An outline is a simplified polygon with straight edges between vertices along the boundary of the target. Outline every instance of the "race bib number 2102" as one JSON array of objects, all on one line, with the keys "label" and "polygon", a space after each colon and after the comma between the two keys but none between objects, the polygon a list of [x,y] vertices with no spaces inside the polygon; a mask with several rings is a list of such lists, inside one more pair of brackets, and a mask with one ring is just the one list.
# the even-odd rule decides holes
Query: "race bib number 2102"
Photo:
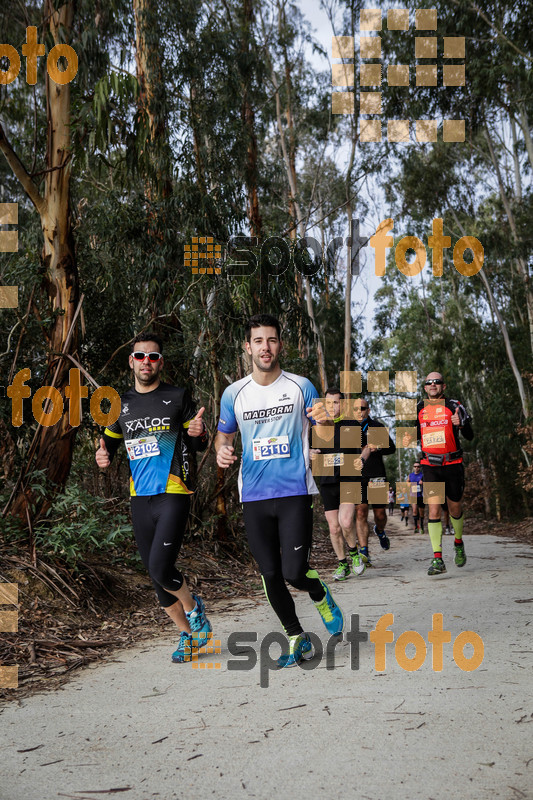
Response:
[{"label": "race bib number 2102", "polygon": [[148,436],[136,439],[132,439],[125,442],[129,459],[134,460],[149,458],[159,455],[160,451],[157,439],[155,436]]}]

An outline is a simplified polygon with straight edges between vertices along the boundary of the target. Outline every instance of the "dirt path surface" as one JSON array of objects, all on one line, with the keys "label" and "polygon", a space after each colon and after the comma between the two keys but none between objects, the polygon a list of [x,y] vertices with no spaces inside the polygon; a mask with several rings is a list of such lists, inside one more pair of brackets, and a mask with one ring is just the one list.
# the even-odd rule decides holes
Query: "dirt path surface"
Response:
[{"label": "dirt path surface", "polygon": [[[533,547],[493,536],[465,536],[468,562],[461,570],[453,565],[453,537],[443,539],[447,575],[430,578],[426,574],[432,552],[427,537],[406,532],[395,515],[390,522],[392,548],[383,554],[375,539],[370,544],[376,567],[331,588],[346,614],[346,638],[352,614],[359,614],[360,631],[370,633],[383,615],[392,613],[394,642],[386,644],[386,670],[376,670],[376,646],[371,640],[359,643],[359,669],[353,669],[358,643],[344,641],[334,648],[334,669],[327,669],[325,657],[308,662],[311,669],[267,670],[264,636],[279,629],[268,603],[234,600],[209,613],[223,652],[200,656],[197,664],[174,665],[169,660],[176,641],[162,638],[117,654],[112,662],[87,668],[61,689],[4,705],[1,709],[0,766],[0,800],[48,800],[65,797],[81,800],[120,797],[130,800],[172,800],[189,796],[245,797],[380,798],[448,798],[524,800],[533,798],[533,702],[532,697]],[[476,670],[464,671],[455,663],[453,642],[462,631],[473,631],[483,642],[484,660]],[[443,671],[434,672],[428,635],[434,614],[443,614],[444,629],[451,632],[451,642],[443,645]],[[408,630],[420,633],[428,652],[418,671],[407,671],[396,660],[415,655],[415,645],[395,647],[399,636]],[[249,664],[255,656],[227,652],[230,633],[256,632],[257,665],[252,669],[235,669]],[[328,635],[308,598],[299,594],[296,601],[303,625],[326,645]],[[480,653],[479,638],[476,647],[465,645],[465,659]],[[422,660],[424,645],[417,639],[417,656]],[[280,652],[277,644],[270,645],[272,658]],[[464,651],[456,644],[457,661]]]}]

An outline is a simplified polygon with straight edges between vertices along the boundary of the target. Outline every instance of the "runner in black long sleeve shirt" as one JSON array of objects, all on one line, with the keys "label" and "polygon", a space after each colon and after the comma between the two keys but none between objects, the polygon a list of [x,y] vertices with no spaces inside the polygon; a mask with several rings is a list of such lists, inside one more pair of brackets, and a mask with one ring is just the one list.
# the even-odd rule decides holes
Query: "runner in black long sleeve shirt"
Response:
[{"label": "runner in black long sleeve shirt", "polygon": [[[368,549],[368,516],[369,504],[368,492],[379,491],[383,496],[379,498],[379,502],[372,503],[374,518],[374,533],[378,536],[382,549],[386,550],[390,549],[390,541],[385,532],[385,528],[387,520],[386,508],[387,498],[387,481],[383,456],[395,453],[396,447],[389,434],[383,438],[382,444],[381,437],[377,432],[373,434],[372,430],[377,428],[387,430],[383,424],[371,418],[369,402],[364,400],[354,400],[354,424],[359,424],[361,428],[361,454],[363,461],[363,467],[361,477],[361,502],[357,505],[356,520],[357,530],[360,546],[359,551],[368,566],[372,566]],[[387,446],[384,442],[388,438]],[[378,437],[380,441],[376,444]]]}]

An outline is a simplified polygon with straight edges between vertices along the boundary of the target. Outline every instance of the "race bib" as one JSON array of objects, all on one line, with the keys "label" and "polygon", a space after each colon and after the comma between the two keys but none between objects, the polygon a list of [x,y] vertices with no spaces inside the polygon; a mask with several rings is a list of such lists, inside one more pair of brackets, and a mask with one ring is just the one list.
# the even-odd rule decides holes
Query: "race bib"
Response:
[{"label": "race bib", "polygon": [[252,439],[253,451],[253,460],[256,461],[277,459],[290,457],[289,436],[279,436],[277,437],[268,437]]},{"label": "race bib", "polygon": [[412,483],[411,486],[411,493],[414,494],[418,494],[422,492],[422,488],[421,484],[418,482],[416,483]]},{"label": "race bib", "polygon": [[372,485],[372,488],[380,488],[385,486],[386,484],[386,480],[387,479],[379,477],[381,478],[369,478],[368,481],[369,485]]},{"label": "race bib", "polygon": [[338,467],[344,465],[344,453],[335,453],[331,454],[324,454],[324,467]]},{"label": "race bib", "polygon": [[439,445],[445,445],[445,430],[439,430],[426,433],[423,433],[422,438],[422,444],[423,450],[430,446]]},{"label": "race bib", "polygon": [[157,439],[154,435],[126,441],[126,445],[128,456],[130,460],[136,460],[143,459],[159,455],[160,451]]}]

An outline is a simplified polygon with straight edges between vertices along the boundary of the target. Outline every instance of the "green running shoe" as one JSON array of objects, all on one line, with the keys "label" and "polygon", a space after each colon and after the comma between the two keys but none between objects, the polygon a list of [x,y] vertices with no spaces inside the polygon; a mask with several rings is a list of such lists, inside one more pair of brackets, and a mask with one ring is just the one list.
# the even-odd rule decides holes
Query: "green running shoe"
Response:
[{"label": "green running shoe", "polygon": [[366,568],[369,568],[373,566],[371,561],[370,554],[366,554],[361,551],[359,551],[359,555],[362,561]]},{"label": "green running shoe", "polygon": [[352,570],[355,576],[359,576],[363,574],[366,567],[360,554],[358,553],[352,557]]},{"label": "green running shoe", "polygon": [[324,589],[325,593],[323,600],[319,602],[315,602],[315,605],[329,634],[331,635],[341,635],[344,629],[344,617],[341,610],[332,597],[328,586],[322,581],[320,581]]},{"label": "green running shoe", "polygon": [[282,668],[295,666],[303,660],[308,660],[312,658],[314,654],[314,648],[307,633],[301,634],[289,637],[289,652],[280,656],[277,661],[278,666]]},{"label": "green running shoe", "polygon": [[434,575],[446,573],[446,568],[442,558],[434,558],[428,570],[427,575]]},{"label": "green running shoe", "polygon": [[351,573],[350,567],[349,567],[348,563],[344,562],[339,562],[338,568],[334,571],[333,576],[334,580],[341,581],[345,580],[350,577]]},{"label": "green running shoe", "polygon": [[457,567],[463,567],[467,560],[464,544],[462,541],[460,544],[454,544],[455,556],[455,563]]}]

